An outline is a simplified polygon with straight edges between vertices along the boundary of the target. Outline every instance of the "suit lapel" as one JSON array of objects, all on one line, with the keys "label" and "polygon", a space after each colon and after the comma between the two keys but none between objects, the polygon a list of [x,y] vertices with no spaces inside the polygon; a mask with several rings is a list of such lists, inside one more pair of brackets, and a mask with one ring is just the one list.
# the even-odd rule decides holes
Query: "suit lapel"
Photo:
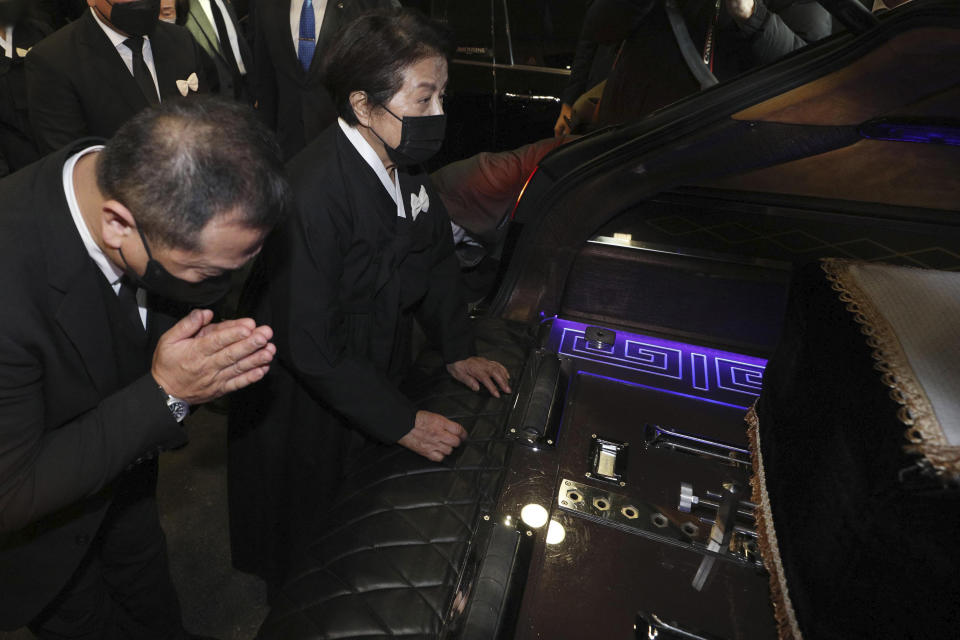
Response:
[{"label": "suit lapel", "polygon": [[[219,41],[215,27],[200,6],[195,3],[191,3],[187,27],[208,53],[218,56],[226,63],[222,47],[229,45]],[[252,55],[246,42],[242,35],[237,17],[230,2],[224,1],[227,12],[225,19],[230,20],[237,35],[237,43],[240,53],[240,57],[248,74],[252,63]]]},{"label": "suit lapel", "polygon": [[[26,30],[24,26],[18,25],[13,29],[12,48],[12,55],[14,60],[21,60],[25,56],[20,54],[31,49],[35,41],[31,41],[28,34],[22,33]],[[1,56],[6,60],[6,56]]]},{"label": "suit lapel", "polygon": [[334,37],[338,32],[342,22],[342,10],[343,4],[334,0],[329,0],[326,7],[317,40],[314,54],[309,71],[311,75],[319,72],[319,69],[322,65],[322,60]]},{"label": "suit lapel", "polygon": [[281,44],[280,49],[282,53],[277,63],[285,65],[299,77],[303,76],[304,72],[300,64],[296,48],[291,37],[289,14],[291,8],[289,0],[282,2],[259,3],[257,10],[257,20],[264,20],[264,34]]},{"label": "suit lapel", "polygon": [[234,11],[232,4],[229,0],[224,0],[224,6],[226,7],[229,19],[230,19],[237,34],[237,43],[244,66],[249,74],[252,62],[252,55],[245,39],[242,35],[238,18]]},{"label": "suit lapel", "polygon": [[81,40],[91,58],[92,63],[90,67],[96,70],[101,77],[102,87],[109,87],[137,113],[149,105],[116,49],[97,23],[90,11],[86,11],[80,19],[82,23]]},{"label": "suit lapel", "polygon": [[[214,25],[211,24],[206,14],[197,2],[190,2],[189,18],[196,27],[191,29],[195,36],[199,34],[206,43],[205,49],[213,55],[222,55],[219,42]],[[199,43],[201,38],[197,38]]]},{"label": "suit lapel", "polygon": [[[57,300],[56,321],[76,349],[94,385],[101,394],[111,393],[118,385],[117,373],[112,351],[112,340],[105,306],[102,302],[101,274],[87,253],[73,221],[62,188],[51,189],[50,185],[61,185],[63,164],[71,154],[88,145],[78,144],[46,158],[41,179],[37,180],[34,195],[38,214],[44,215],[47,230],[44,241],[44,248],[52,299]],[[87,140],[88,144],[99,142]]]},{"label": "suit lapel", "polygon": [[335,130],[337,151],[341,161],[341,175],[352,184],[343,184],[349,199],[359,198],[363,205],[354,204],[351,206],[359,211],[375,210],[378,222],[392,235],[395,231],[397,219],[397,209],[396,204],[384,188],[377,174],[361,155],[342,131],[338,125],[330,127]]},{"label": "suit lapel", "polygon": [[95,265],[88,259],[65,294],[57,311],[57,322],[79,353],[86,369],[94,385],[101,394],[105,395],[117,388],[118,382],[116,366],[112,353],[112,337],[109,329],[110,325],[102,299],[102,289],[95,279],[103,276],[98,273]]},{"label": "suit lapel", "polygon": [[331,126],[323,135],[328,135],[333,129],[344,192],[353,215],[363,220],[363,233],[368,234],[381,253],[379,265],[375,277],[374,290],[378,293],[395,277],[403,242],[399,235],[401,221],[398,220],[396,204],[384,188],[377,174],[360,154],[338,126]]},{"label": "suit lapel", "polygon": [[[179,68],[175,61],[182,54],[174,49],[161,28],[157,29],[151,39],[151,45],[153,53],[159,91],[162,100],[168,97],[180,97],[180,92],[176,85],[177,78],[173,70]],[[178,79],[185,80],[186,77]]]}]

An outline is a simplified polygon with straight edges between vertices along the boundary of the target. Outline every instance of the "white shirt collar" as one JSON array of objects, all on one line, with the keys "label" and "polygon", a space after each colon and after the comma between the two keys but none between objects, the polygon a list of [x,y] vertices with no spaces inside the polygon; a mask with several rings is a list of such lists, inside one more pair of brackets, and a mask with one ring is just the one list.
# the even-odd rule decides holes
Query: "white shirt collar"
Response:
[{"label": "white shirt collar", "polygon": [[[128,38],[114,29],[101,20],[92,7],[90,10],[94,18],[110,41],[128,70],[132,75],[134,74],[133,63],[133,51],[123,42]],[[159,101],[163,99],[160,93],[156,69],[153,56],[151,42],[149,36],[144,36],[144,42],[142,50],[143,60],[151,76]]]},{"label": "white shirt collar", "polygon": [[[128,39],[129,36],[124,35],[114,29],[108,25],[101,19],[96,11],[91,6],[90,10],[94,18],[114,46],[116,48],[122,45],[125,46],[124,41]],[[149,36],[143,36],[145,42],[150,42]]]},{"label": "white shirt collar", "polygon": [[361,156],[374,171],[385,189],[397,206],[397,215],[402,218],[406,217],[402,199],[400,196],[399,171],[395,169],[392,181],[383,163],[375,151],[355,127],[350,126],[342,118],[338,118],[338,124],[345,135]]},{"label": "white shirt collar", "polygon": [[2,47],[4,55],[9,58],[13,58],[14,48],[13,35],[14,29],[14,25],[8,25],[6,26],[0,26],[0,47]]},{"label": "white shirt collar", "polygon": [[87,154],[103,150],[103,145],[88,147],[69,157],[64,166],[62,176],[64,193],[71,215],[88,254],[95,263],[112,286],[117,286],[124,273],[110,261],[94,240],[81,213],[76,195],[73,178],[76,165],[79,159]]}]

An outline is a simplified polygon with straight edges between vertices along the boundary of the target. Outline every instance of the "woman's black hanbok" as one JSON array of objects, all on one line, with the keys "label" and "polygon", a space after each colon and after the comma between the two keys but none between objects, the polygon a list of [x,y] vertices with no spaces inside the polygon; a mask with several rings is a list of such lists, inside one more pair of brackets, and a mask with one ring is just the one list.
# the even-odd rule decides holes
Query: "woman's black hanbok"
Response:
[{"label": "woman's black hanbok", "polygon": [[414,316],[449,363],[474,355],[472,334],[459,286],[459,274],[448,216],[426,173],[414,174],[398,169],[405,218],[398,216],[398,207],[377,176],[337,124],[332,126],[290,162],[289,169],[296,204],[289,220],[272,235],[256,263],[241,304],[243,310],[274,329],[278,355],[268,378],[236,395],[231,407],[229,469],[231,540],[235,567],[258,574],[272,584],[281,579],[286,557],[323,516],[323,510],[355,452],[371,440],[392,444],[413,428],[416,408],[397,388],[412,360],[411,338]]}]

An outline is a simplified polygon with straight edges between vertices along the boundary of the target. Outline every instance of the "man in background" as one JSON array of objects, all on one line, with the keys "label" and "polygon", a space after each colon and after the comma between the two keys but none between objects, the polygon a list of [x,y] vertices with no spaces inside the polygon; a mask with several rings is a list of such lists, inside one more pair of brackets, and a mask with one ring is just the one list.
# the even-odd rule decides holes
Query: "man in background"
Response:
[{"label": "man in background", "polygon": [[26,104],[26,80],[23,61],[35,44],[52,32],[51,28],[45,23],[28,16],[28,0],[0,0],[0,178],[36,160],[39,156],[30,127]]},{"label": "man in background", "polygon": [[199,47],[185,28],[159,21],[159,0],[88,0],[89,10],[35,47],[26,61],[27,105],[36,140],[41,153],[48,153],[85,136],[111,137],[124,122],[146,107],[168,99],[190,96],[207,89]]},{"label": "man in background", "polygon": [[248,77],[252,62],[252,54],[240,28],[237,16],[229,0],[189,0],[189,6],[184,24],[204,51],[213,60],[220,95],[251,104],[252,98]]},{"label": "man in background", "polygon": [[264,121],[276,132],[285,157],[289,159],[337,119],[337,112],[320,76],[324,58],[336,34],[341,27],[366,11],[400,6],[397,0],[279,0],[272,2],[260,2],[256,4],[254,24],[254,56],[256,67],[258,109]]}]

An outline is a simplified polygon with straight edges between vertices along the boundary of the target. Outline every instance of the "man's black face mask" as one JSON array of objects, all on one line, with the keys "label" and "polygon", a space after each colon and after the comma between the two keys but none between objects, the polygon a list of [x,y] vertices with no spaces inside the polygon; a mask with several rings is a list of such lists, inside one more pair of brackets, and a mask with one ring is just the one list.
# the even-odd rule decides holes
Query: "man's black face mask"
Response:
[{"label": "man's black face mask", "polygon": [[135,0],[125,3],[112,2],[107,0],[111,7],[109,22],[121,31],[131,36],[148,36],[152,35],[159,21],[160,0]]},{"label": "man's black face mask", "polygon": [[127,262],[121,249],[120,254],[125,264],[128,277],[138,286],[158,296],[195,307],[208,307],[223,298],[227,293],[231,284],[231,273],[229,272],[197,282],[189,282],[172,275],[153,257],[143,232],[138,227],[138,232],[148,257],[147,265],[143,276],[139,275]]}]

